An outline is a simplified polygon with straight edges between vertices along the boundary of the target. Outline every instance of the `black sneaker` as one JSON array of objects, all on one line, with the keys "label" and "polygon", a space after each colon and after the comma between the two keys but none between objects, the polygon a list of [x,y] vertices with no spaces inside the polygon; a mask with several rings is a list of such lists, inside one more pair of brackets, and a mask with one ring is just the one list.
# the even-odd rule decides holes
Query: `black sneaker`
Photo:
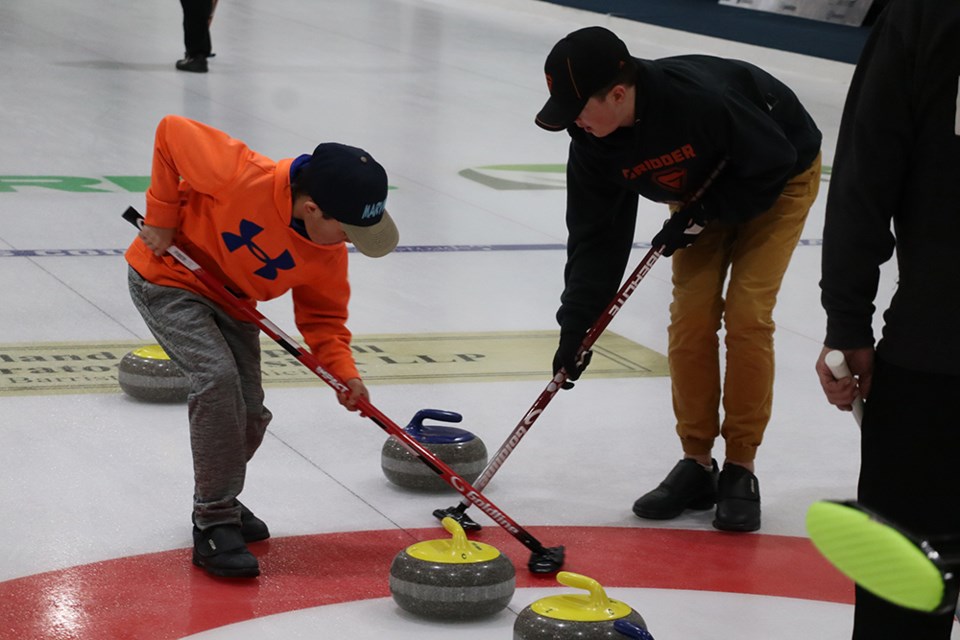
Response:
[{"label": "black sneaker", "polygon": [[719,478],[717,508],[713,526],[719,530],[734,532],[749,532],[759,530],[761,523],[760,496],[758,478],[743,466],[732,464],[725,464]]},{"label": "black sneaker", "polygon": [[257,577],[260,573],[258,559],[246,548],[239,525],[217,525],[203,531],[194,526],[193,530],[194,546],[192,561],[194,565],[201,567],[213,575],[223,577]]},{"label": "black sneaker", "polygon": [[177,61],[175,65],[177,70],[201,73],[206,73],[208,70],[207,56],[197,56],[195,57],[186,57]]},{"label": "black sneaker", "polygon": [[240,515],[241,519],[240,529],[244,541],[248,543],[260,541],[270,538],[270,534],[266,523],[259,518],[243,504],[237,501],[241,511]]},{"label": "black sneaker", "polygon": [[715,504],[717,496],[718,467],[716,461],[712,460],[712,470],[707,470],[698,461],[691,459],[684,459],[678,462],[658,487],[636,500],[633,506],[633,512],[639,517],[647,519],[671,519],[678,516],[686,509],[708,509]]}]

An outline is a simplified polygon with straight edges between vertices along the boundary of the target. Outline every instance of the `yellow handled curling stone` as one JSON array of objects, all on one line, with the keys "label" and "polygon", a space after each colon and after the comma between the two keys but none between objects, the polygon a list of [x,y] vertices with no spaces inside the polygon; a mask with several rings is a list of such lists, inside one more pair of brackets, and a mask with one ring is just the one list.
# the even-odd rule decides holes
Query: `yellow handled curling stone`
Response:
[{"label": "yellow handled curling stone", "polygon": [[645,633],[647,627],[643,618],[629,606],[619,601],[608,598],[603,588],[596,580],[576,573],[562,571],[557,574],[557,581],[564,585],[586,590],[588,594],[569,594],[550,596],[533,603],[521,611],[514,624],[514,640],[593,640],[610,639],[625,640],[628,636],[614,625],[620,620],[620,626],[634,627]]},{"label": "yellow handled curling stone", "polygon": [[185,402],[190,390],[188,379],[159,345],[150,345],[132,350],[121,359],[118,371],[118,381],[122,390],[129,395],[140,400],[163,403],[170,402]]},{"label": "yellow handled curling stone", "polygon": [[515,593],[515,570],[512,562],[494,547],[468,539],[462,527],[453,518],[446,518],[441,522],[453,538],[427,541],[414,544],[397,554],[391,564],[389,585],[394,601],[403,609],[418,616],[442,620],[458,620],[473,619],[496,614],[508,605]]}]

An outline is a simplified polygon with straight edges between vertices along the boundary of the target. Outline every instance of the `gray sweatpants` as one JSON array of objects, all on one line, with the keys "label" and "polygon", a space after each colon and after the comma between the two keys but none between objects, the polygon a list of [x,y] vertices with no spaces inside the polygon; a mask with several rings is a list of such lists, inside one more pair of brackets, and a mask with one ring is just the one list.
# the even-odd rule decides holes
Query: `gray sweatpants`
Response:
[{"label": "gray sweatpants", "polygon": [[132,300],[159,344],[189,380],[188,410],[194,471],[194,517],[196,525],[202,529],[221,524],[240,524],[240,512],[237,497],[243,489],[247,463],[260,445],[272,415],[263,405],[264,395],[261,380],[259,329],[255,324],[235,320],[215,302],[203,296],[177,288],[156,285],[147,281],[131,267],[128,271],[128,283]]}]

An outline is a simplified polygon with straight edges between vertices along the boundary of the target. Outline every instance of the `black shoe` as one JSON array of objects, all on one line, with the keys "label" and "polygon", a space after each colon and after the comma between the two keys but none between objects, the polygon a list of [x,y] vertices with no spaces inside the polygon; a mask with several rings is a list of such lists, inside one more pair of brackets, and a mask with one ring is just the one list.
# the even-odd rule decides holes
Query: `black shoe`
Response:
[{"label": "black shoe", "polygon": [[257,577],[260,573],[258,560],[246,547],[238,525],[217,525],[203,531],[193,527],[194,548],[192,560],[194,565],[204,568],[210,574],[222,577]]},{"label": "black shoe", "polygon": [[175,62],[176,69],[183,71],[202,73],[208,72],[208,65],[206,56],[189,57],[189,56]]},{"label": "black shoe", "polygon": [[[240,508],[240,529],[244,542],[248,543],[260,541],[270,538],[270,534],[266,523],[259,518],[248,508],[237,500],[236,503]],[[196,518],[194,513],[191,517],[192,524],[196,525]]]},{"label": "black shoe", "polygon": [[265,522],[252,513],[247,507],[238,501],[241,511],[241,522],[240,529],[244,541],[248,543],[260,541],[270,538],[269,530]]},{"label": "black shoe", "polygon": [[717,509],[713,526],[721,530],[735,532],[749,532],[759,530],[761,522],[761,517],[759,485],[757,477],[745,467],[733,464],[725,464],[719,477]]},{"label": "black shoe", "polygon": [[649,519],[671,519],[677,517],[686,509],[708,509],[716,503],[718,468],[716,461],[712,459],[712,470],[707,470],[698,461],[691,459],[684,459],[678,462],[660,485],[634,502],[633,511],[638,517]]}]

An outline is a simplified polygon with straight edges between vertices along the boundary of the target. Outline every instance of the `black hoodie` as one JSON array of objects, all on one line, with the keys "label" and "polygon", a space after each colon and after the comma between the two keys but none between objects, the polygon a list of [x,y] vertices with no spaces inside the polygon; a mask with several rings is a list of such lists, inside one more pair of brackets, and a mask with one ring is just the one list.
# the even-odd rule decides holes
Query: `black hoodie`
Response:
[{"label": "black hoodie", "polygon": [[820,151],[821,133],[794,93],[774,77],[749,63],[707,56],[693,55],[651,60],[637,59],[636,123],[622,128],[600,139],[573,125],[567,130],[571,138],[567,171],[567,197],[568,257],[565,272],[565,288],[557,316],[562,332],[583,332],[593,323],[618,290],[633,243],[638,195],[657,202],[678,203],[700,188],[724,158],[727,164],[701,199],[707,214],[725,223],[736,223],[750,219],[770,209],[789,179],[807,169]]},{"label": "black hoodie", "polygon": [[855,72],[844,109],[827,203],[822,262],[822,302],[827,314],[826,345],[841,349],[873,346],[872,325],[881,264],[889,260],[896,246],[899,282],[891,303],[884,315],[884,329],[877,353],[889,362],[911,370],[960,375],[960,261],[956,244],[960,235],[960,124],[958,82],[960,75],[960,4],[955,0],[892,0],[875,24]]}]

